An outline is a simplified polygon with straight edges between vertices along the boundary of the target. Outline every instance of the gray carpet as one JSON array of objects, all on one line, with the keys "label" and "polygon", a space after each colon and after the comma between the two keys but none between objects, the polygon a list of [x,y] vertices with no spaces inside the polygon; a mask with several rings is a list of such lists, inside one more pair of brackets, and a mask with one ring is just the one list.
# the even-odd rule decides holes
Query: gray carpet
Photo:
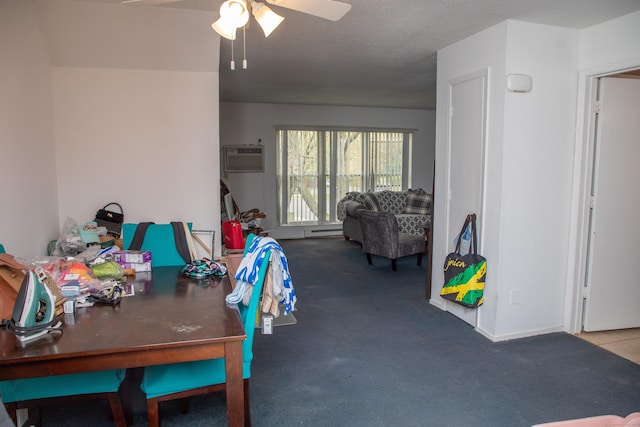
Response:
[{"label": "gray carpet", "polygon": [[[255,426],[529,426],[536,423],[604,414],[626,415],[640,409],[640,366],[567,334],[558,333],[493,344],[457,318],[430,305],[424,298],[426,266],[417,267],[415,256],[399,260],[397,272],[392,272],[389,260],[373,257],[374,266],[369,266],[357,243],[336,239],[280,241],[287,255],[298,298],[297,324],[274,328],[274,335],[263,335],[256,331],[251,384],[252,419]],[[180,404],[168,402],[160,408],[163,427],[226,425],[224,395],[193,398],[189,414],[180,414]],[[44,426],[107,426],[108,406],[100,404],[44,409]],[[147,425],[141,398],[135,418],[135,426]]]}]

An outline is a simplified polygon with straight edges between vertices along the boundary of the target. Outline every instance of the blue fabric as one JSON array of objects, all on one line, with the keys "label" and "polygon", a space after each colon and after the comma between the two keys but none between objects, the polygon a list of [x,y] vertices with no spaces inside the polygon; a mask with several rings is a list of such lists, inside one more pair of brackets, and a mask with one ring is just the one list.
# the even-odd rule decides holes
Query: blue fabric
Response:
[{"label": "blue fabric", "polygon": [[119,387],[125,376],[125,369],[112,370],[43,377],[6,381],[0,382],[0,389],[2,396],[2,401],[6,403],[53,397],[67,396],[118,391]]},{"label": "blue fabric", "polygon": [[[173,229],[171,224],[153,224],[148,227],[141,249],[142,250],[151,252],[153,267],[185,265],[185,262],[176,249],[175,240]],[[123,248],[129,248],[138,224],[132,223],[124,223],[122,228]],[[190,231],[192,228],[192,223],[187,223]]]},{"label": "blue fabric", "polygon": [[289,315],[291,311],[295,310],[296,297],[288,267],[288,262],[284,253],[280,245],[273,239],[269,237],[256,237],[245,249],[245,257],[252,261],[248,263],[241,263],[235,276],[237,283],[247,282],[252,284],[256,282],[257,278],[257,271],[258,267],[264,258],[276,257],[272,261],[272,266],[273,280],[282,283],[282,290],[283,294],[280,303],[284,304],[284,314]]},{"label": "blue fabric", "polygon": [[[222,358],[208,360],[151,366],[145,368],[141,387],[142,391],[146,393],[147,399],[202,387],[226,383],[225,360]],[[237,304],[247,337],[243,343],[243,379],[250,379],[250,369],[253,356],[252,346],[255,329],[255,320],[264,281],[270,257],[266,256],[263,260],[258,273],[258,278],[248,307],[242,304]],[[255,236],[250,234],[247,238],[244,254]]]},{"label": "blue fabric", "polygon": [[0,245],[0,254],[5,253],[5,250],[3,245],[1,243]]}]

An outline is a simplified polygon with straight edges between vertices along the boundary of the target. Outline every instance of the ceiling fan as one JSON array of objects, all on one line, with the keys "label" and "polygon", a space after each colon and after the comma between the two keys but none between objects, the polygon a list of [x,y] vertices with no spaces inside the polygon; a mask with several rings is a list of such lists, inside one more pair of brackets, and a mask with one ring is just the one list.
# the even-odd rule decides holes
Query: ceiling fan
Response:
[{"label": "ceiling fan", "polygon": [[[226,0],[220,7],[220,19],[212,24],[213,29],[223,37],[231,40],[235,39],[236,30],[245,26],[249,19],[249,11],[251,11],[267,37],[284,19],[263,3],[255,0]],[[333,0],[266,0],[269,4],[305,13],[332,21],[338,21],[351,9],[351,5]],[[121,3],[133,6],[137,5],[141,6],[158,5],[176,2],[183,0],[122,0]]]},{"label": "ceiling fan", "polygon": [[[212,24],[212,28],[221,36],[231,41],[231,58],[230,66],[231,70],[235,70],[233,42],[236,38],[237,29],[245,29],[249,21],[249,11],[251,11],[267,38],[280,24],[285,19],[273,11],[262,2],[254,0],[225,0],[220,7],[220,18]],[[270,4],[305,13],[332,21],[338,21],[351,9],[351,5],[333,0],[265,0]],[[183,0],[121,0],[121,3],[133,6],[141,6],[158,5],[176,2]],[[246,44],[242,64],[243,69],[247,69]]]}]

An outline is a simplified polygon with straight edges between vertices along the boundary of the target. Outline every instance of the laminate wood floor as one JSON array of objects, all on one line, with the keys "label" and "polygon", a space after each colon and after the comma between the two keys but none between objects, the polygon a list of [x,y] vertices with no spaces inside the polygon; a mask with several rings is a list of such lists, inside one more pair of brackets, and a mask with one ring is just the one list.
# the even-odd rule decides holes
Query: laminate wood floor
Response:
[{"label": "laminate wood floor", "polygon": [[607,331],[589,332],[584,332],[576,335],[580,338],[590,342],[631,361],[640,364],[640,328],[627,329]]}]

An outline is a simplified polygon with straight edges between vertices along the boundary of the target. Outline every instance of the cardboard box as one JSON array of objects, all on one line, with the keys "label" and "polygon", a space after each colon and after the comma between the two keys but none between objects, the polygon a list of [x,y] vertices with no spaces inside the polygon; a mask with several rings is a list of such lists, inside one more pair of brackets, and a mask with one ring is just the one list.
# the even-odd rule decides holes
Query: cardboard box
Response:
[{"label": "cardboard box", "polygon": [[15,261],[13,256],[8,254],[0,254],[0,319],[11,319],[17,295],[25,277],[23,270],[27,270],[27,267]]},{"label": "cardboard box", "polygon": [[136,273],[141,272],[148,272],[152,271],[152,264],[150,260],[149,262],[139,263],[135,263],[119,262],[119,263],[125,270],[129,270],[130,269],[135,271]]},{"label": "cardboard box", "polygon": [[150,251],[142,251],[127,250],[123,251],[119,251],[114,253],[114,261],[115,261],[121,264],[126,263],[135,263],[137,264],[150,263],[152,259],[152,255]]}]

